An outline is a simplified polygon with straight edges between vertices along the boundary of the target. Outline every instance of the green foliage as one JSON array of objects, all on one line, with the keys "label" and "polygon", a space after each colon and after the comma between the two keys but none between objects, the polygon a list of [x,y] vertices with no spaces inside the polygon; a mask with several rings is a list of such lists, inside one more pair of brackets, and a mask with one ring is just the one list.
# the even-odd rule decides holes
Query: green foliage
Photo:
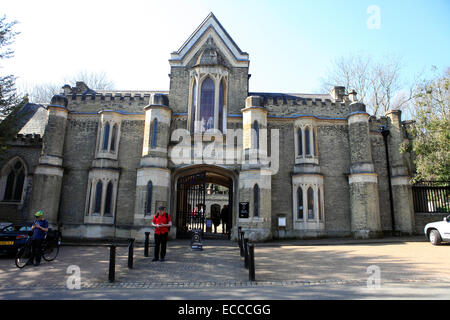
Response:
[{"label": "green foliage", "polygon": [[443,76],[436,76],[433,80],[423,82],[419,87],[413,102],[416,112],[415,125],[411,127],[410,132],[413,139],[410,146],[403,146],[402,151],[408,152],[408,148],[414,152],[415,156],[416,174],[414,177],[414,181],[428,180],[450,181],[450,68],[448,68]]},{"label": "green foliage", "polygon": [[[18,112],[27,101],[28,101],[26,97],[19,97],[16,92],[15,83],[15,77],[12,75],[0,75],[0,150],[0,154],[7,149],[7,143],[16,133],[17,124],[20,119],[21,114]],[[0,18],[0,60],[12,57],[13,51],[9,46],[12,44],[17,33],[12,30],[16,22],[8,22],[4,16]]]}]

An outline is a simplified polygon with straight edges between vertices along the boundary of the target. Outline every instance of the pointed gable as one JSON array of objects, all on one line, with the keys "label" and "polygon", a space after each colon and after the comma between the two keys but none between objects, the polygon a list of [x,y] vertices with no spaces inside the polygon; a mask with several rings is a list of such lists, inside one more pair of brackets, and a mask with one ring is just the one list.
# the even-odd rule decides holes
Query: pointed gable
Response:
[{"label": "pointed gable", "polygon": [[197,53],[208,40],[211,37],[224,57],[232,64],[233,67],[249,67],[249,56],[247,52],[242,52],[217,19],[212,12],[206,18],[194,32],[180,48],[179,50],[172,53],[169,61],[171,66],[186,66],[188,62],[192,60]]}]

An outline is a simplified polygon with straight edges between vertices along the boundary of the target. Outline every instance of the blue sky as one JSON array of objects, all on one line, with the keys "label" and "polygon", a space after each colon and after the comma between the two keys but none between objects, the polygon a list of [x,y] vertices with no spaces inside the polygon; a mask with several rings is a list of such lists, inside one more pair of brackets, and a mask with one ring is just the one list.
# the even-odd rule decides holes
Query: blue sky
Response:
[{"label": "blue sky", "polygon": [[[450,66],[450,0],[410,1],[397,0],[285,1],[204,1],[197,0],[183,1],[138,0],[118,1],[83,0],[67,2],[48,0],[33,1],[17,0],[2,0],[2,12],[11,20],[15,19],[21,23],[15,28],[21,32],[13,48],[16,53],[14,58],[2,62],[2,73],[7,72],[19,77],[18,83],[60,82],[63,78],[84,70],[106,73],[118,89],[143,90],[169,90],[169,60],[171,52],[178,49],[208,14],[211,10],[241,49],[250,54],[250,91],[316,93],[320,92],[320,78],[325,76],[331,61],[337,57],[354,53],[369,55],[376,59],[389,55],[401,57],[405,80],[435,65],[440,70]],[[380,10],[380,29],[369,29],[366,24],[371,15],[366,9],[374,5]]]}]

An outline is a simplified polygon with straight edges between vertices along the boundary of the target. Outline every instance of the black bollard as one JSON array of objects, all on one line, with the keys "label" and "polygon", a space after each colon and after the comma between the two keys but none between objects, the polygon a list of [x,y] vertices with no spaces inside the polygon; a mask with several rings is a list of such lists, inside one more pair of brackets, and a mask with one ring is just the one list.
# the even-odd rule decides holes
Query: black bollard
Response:
[{"label": "black bollard", "polygon": [[[241,227],[239,227],[238,230],[238,244],[241,254],[242,252],[242,246],[241,231]],[[242,257],[242,254],[241,255]]]},{"label": "black bollard", "polygon": [[243,245],[244,247],[244,265],[247,270],[249,266],[248,267],[249,262],[248,255],[248,239],[244,239]]},{"label": "black bollard", "polygon": [[240,237],[240,241],[241,245],[240,248],[240,253],[241,257],[244,257],[245,256],[244,245],[244,232],[241,232]]},{"label": "black bollard", "polygon": [[115,280],[115,263],[116,251],[116,247],[115,245],[111,245],[110,248],[110,253],[109,272],[109,278],[108,276],[109,282],[114,282]]},{"label": "black bollard", "polygon": [[249,243],[248,246],[249,268],[249,281],[255,281],[255,271],[254,252],[254,245],[253,243]]},{"label": "black bollard", "polygon": [[150,232],[145,232],[145,237],[144,252],[144,256],[147,257],[149,256],[149,238]]},{"label": "black bollard", "polygon": [[134,243],[135,239],[134,238],[130,238],[132,239],[129,239],[128,256],[128,268],[132,269],[133,267],[134,249]]}]

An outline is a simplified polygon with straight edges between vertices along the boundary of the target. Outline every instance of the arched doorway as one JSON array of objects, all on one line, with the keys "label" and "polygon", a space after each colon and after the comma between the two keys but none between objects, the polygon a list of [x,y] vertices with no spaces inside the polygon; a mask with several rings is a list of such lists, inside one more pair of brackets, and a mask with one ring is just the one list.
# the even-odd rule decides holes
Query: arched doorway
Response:
[{"label": "arched doorway", "polygon": [[[232,171],[216,166],[201,165],[197,166],[191,166],[177,170],[174,174],[174,195],[173,200],[175,212],[175,224],[177,232],[176,234],[177,238],[190,238],[192,229],[198,229],[202,230],[205,238],[230,238],[233,222],[233,212],[234,207],[233,203],[235,188],[234,184],[237,180]],[[212,219],[211,204],[217,202],[217,198],[220,198],[222,202],[221,208],[225,208],[221,213],[222,215],[221,220],[222,226],[221,230],[225,230],[225,235],[211,232]]]}]

